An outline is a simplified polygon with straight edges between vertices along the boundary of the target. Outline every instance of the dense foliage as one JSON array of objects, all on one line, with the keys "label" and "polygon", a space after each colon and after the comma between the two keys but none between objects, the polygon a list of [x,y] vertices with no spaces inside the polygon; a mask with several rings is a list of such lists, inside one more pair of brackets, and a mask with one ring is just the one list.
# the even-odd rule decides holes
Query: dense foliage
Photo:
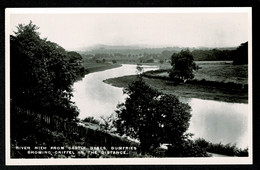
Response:
[{"label": "dense foliage", "polygon": [[181,52],[177,53],[173,53],[172,57],[171,58],[171,62],[172,68],[170,71],[170,75],[169,73],[170,78],[174,80],[175,79],[185,80],[194,78],[193,70],[197,69],[196,68],[196,65],[194,61],[193,56],[190,52],[189,50],[182,50]]},{"label": "dense foliage", "polygon": [[232,50],[226,49],[219,49],[213,48],[215,49],[198,49],[194,50],[191,52],[194,57],[194,60],[199,61],[217,61],[228,60],[232,60],[232,58],[230,54]]},{"label": "dense foliage", "polygon": [[214,61],[229,60],[233,60],[233,64],[237,65],[238,64],[248,64],[248,42],[244,42],[246,43],[241,43],[239,47],[235,48],[227,49],[229,48],[223,49],[209,49],[205,50],[199,49],[194,50],[191,52],[194,57],[194,60],[199,61]]},{"label": "dense foliage", "polygon": [[180,142],[179,145],[168,145],[168,150],[166,152],[166,156],[169,157],[207,157],[209,156],[206,149],[198,145],[197,143],[190,139],[187,139]]},{"label": "dense foliage", "polygon": [[211,142],[206,141],[205,139],[199,138],[200,139],[196,139],[194,143],[199,146],[199,147],[204,149],[209,152],[214,153],[221,154],[229,156],[234,156],[245,157],[249,155],[248,150],[248,148],[244,149],[240,149],[234,144],[235,145],[227,144],[225,145],[221,143],[215,144],[214,144]]},{"label": "dense foliage", "polygon": [[[17,30],[14,34],[10,36],[10,77],[11,121],[11,143],[12,147],[19,146],[64,146],[67,144],[76,144],[76,142],[82,142],[81,138],[73,133],[58,128],[64,124],[62,123],[59,125],[55,123],[53,118],[60,119],[60,122],[65,121],[73,126],[76,126],[75,119],[77,117],[78,113],[77,107],[70,101],[72,94],[72,85],[78,78],[84,76],[85,70],[81,64],[82,56],[76,52],[68,52],[57,44],[44,39],[40,38],[40,33],[36,31],[40,28],[30,22],[28,25],[18,25]],[[34,157],[34,155],[21,154],[19,150],[12,150],[12,157]],[[50,155],[42,155],[42,157],[50,157]],[[46,123],[48,117],[49,121],[49,124]],[[20,111],[16,111],[19,107]]]},{"label": "dense foliage", "polygon": [[169,143],[170,145],[177,146],[181,145],[186,139],[187,136],[184,135],[189,126],[189,121],[191,116],[190,111],[190,106],[186,104],[180,102],[176,96],[161,93],[147,85],[139,75],[139,78],[135,81],[123,92],[129,95],[128,96],[125,102],[118,105],[118,109],[116,111],[117,115],[117,119],[115,123],[117,130],[121,135],[125,134],[126,135],[140,140],[140,145],[142,153],[149,153],[159,146],[163,143]]},{"label": "dense foliage", "polygon": [[31,22],[27,25],[18,25],[16,35],[11,35],[10,40],[11,82],[11,101],[17,105],[30,109],[38,111],[43,111],[50,114],[56,114],[64,118],[73,119],[78,115],[77,109],[70,100],[72,94],[72,90],[71,86],[76,79],[84,74],[84,68],[81,67],[81,61],[82,57],[77,52],[67,52],[61,47],[55,43],[51,42],[46,39],[40,39],[40,32],[37,32],[38,27]]},{"label": "dense foliage", "polygon": [[248,42],[244,42],[246,43],[242,43],[237,49],[232,52],[233,60],[233,64],[248,64]]}]

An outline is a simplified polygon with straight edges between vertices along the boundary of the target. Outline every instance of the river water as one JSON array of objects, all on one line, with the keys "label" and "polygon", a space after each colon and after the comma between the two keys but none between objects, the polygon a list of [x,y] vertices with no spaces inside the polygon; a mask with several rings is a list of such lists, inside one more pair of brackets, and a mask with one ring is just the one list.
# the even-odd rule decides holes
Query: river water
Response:
[{"label": "river water", "polygon": [[[241,148],[245,148],[249,146],[248,125],[249,112],[248,109],[248,104],[232,103],[222,102],[210,100],[204,100],[193,98],[180,98],[181,101],[189,104],[193,110],[191,112],[192,116],[188,132],[193,133],[195,139],[199,137],[203,138],[214,143],[235,144]],[[123,102],[127,95],[123,95],[122,88],[112,86],[103,82],[104,79],[136,74],[136,65],[122,65],[124,66],[99,72],[95,72],[87,75],[80,81],[74,83],[73,88],[74,89],[72,101],[74,101],[80,111],[79,118],[82,119],[91,116],[99,120],[101,116],[108,116],[112,114],[116,108],[117,104]],[[144,71],[154,70],[158,67],[148,66],[143,66]]]}]

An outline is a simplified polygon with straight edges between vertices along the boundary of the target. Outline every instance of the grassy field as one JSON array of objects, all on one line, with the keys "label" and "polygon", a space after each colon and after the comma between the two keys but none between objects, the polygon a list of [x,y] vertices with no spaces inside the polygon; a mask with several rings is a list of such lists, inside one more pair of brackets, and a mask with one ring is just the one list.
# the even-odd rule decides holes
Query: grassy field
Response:
[{"label": "grassy field", "polygon": [[[200,80],[204,79],[210,81],[227,82],[231,82],[244,84],[248,84],[248,65],[238,65],[228,64],[227,65],[225,61],[197,61],[196,64],[201,68],[193,73],[195,75],[194,79]],[[170,69],[171,67],[170,63],[165,63],[163,64],[158,64],[161,70],[162,69]],[[156,75],[164,76],[168,76],[168,72],[163,72],[165,73],[159,73]]]},{"label": "grassy field", "polygon": [[[183,84],[174,86],[169,84],[167,80],[164,80],[144,77],[145,82],[155,88],[164,93],[173,94],[181,97],[194,98],[198,98],[212,100],[240,103],[248,103],[248,93],[245,91],[238,90],[226,88],[226,89],[215,87],[209,87],[200,85],[188,84]],[[237,66],[230,64],[225,64],[225,62],[200,62],[196,63],[201,67],[195,74],[195,79],[199,80],[204,79],[209,81],[228,82],[233,82],[237,83],[248,84],[248,80],[247,65],[241,65]],[[121,87],[127,87],[129,83],[135,80],[136,76],[123,76],[125,77],[114,78],[103,81],[114,86]],[[159,67],[165,69],[170,68],[170,64],[166,63],[164,64],[160,64]],[[165,75],[168,73],[166,72],[162,73],[157,73],[161,75]]]},{"label": "grassy field", "polygon": [[230,82],[240,83],[244,84],[248,84],[248,65],[240,65],[226,64],[222,62],[218,62],[220,63],[198,63],[199,67],[202,67],[196,72],[195,73],[195,79],[201,80],[204,79],[210,81]]},{"label": "grassy field", "polygon": [[88,70],[88,73],[91,73],[100,71],[104,71],[105,70],[114,68],[122,66],[119,64],[104,63],[88,62],[84,62],[83,64],[84,68]]}]

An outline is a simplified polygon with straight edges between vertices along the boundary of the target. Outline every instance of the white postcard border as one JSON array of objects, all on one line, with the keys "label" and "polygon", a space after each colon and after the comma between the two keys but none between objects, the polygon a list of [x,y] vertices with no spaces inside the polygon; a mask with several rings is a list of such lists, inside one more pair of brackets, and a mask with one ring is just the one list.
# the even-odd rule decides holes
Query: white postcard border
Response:
[{"label": "white postcard border", "polygon": [[[7,8],[5,12],[5,51],[5,101],[5,122],[6,126],[5,130],[6,152],[6,165],[214,165],[219,164],[223,165],[246,164],[252,164],[253,155],[252,126],[252,55],[252,8],[250,7],[212,7],[208,8]],[[66,13],[70,14],[77,13],[242,13],[248,13],[249,20],[248,27],[248,36],[249,38],[248,43],[249,51],[248,49],[249,56],[248,73],[249,88],[248,113],[250,113],[248,121],[249,139],[249,157],[215,158],[101,158],[97,159],[93,158],[79,159],[72,158],[62,159],[58,158],[52,159],[12,159],[10,153],[10,33],[10,14],[38,14],[53,13],[53,14]]]}]

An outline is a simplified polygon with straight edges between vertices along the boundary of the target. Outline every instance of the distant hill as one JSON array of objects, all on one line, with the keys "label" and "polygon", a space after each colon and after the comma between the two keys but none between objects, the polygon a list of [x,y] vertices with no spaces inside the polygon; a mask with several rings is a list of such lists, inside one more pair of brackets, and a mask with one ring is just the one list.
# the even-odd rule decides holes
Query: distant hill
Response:
[{"label": "distant hill", "polygon": [[96,51],[101,50],[128,50],[132,49],[136,50],[141,49],[156,49],[160,50],[158,49],[173,50],[180,50],[184,48],[176,46],[172,47],[156,47],[148,45],[109,45],[99,44],[97,45],[91,46],[80,48],[76,51],[83,53],[84,52]]},{"label": "distant hill", "polygon": [[88,51],[97,50],[115,50],[130,49],[139,49],[145,47],[143,46],[135,45],[129,46],[117,45],[113,46],[115,45],[109,45],[99,44],[97,45],[96,45],[88,47],[81,48],[80,51],[84,52]]}]

